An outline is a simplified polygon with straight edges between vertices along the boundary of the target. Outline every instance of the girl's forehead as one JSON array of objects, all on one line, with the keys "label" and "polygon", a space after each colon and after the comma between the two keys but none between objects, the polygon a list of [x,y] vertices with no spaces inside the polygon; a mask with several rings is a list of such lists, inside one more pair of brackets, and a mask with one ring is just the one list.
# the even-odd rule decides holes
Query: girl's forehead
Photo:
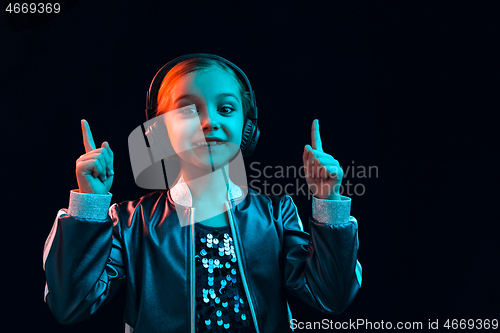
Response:
[{"label": "girl's forehead", "polygon": [[207,70],[196,71],[182,76],[178,80],[174,86],[172,92],[175,97],[186,93],[202,95],[217,95],[221,93],[232,93],[239,96],[239,86],[237,81],[234,76],[223,69],[219,68],[212,68]]}]

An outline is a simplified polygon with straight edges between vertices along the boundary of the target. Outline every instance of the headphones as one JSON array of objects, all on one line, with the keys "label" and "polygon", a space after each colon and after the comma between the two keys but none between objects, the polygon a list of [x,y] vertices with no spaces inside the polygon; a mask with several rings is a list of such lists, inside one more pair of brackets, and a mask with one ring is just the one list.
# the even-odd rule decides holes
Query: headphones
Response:
[{"label": "headphones", "polygon": [[255,149],[260,133],[260,131],[257,125],[257,108],[255,94],[247,77],[243,71],[236,65],[224,58],[213,54],[203,53],[194,53],[177,57],[166,64],[157,72],[151,83],[146,95],[146,121],[150,120],[157,106],[157,98],[159,89],[163,79],[172,68],[179,63],[185,60],[193,58],[205,58],[217,60],[227,65],[234,70],[236,74],[243,83],[246,89],[250,94],[250,107],[243,127],[242,140],[240,148],[243,156],[248,157],[252,155]]}]

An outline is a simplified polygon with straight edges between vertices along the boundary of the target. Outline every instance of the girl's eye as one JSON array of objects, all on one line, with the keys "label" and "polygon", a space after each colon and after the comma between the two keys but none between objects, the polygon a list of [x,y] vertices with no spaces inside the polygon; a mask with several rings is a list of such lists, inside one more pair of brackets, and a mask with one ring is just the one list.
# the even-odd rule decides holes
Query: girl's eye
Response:
[{"label": "girl's eye", "polygon": [[176,114],[184,116],[189,116],[197,114],[197,108],[195,104],[189,104],[173,110],[175,113]]},{"label": "girl's eye", "polygon": [[219,110],[224,110],[226,111],[222,111],[222,113],[229,114],[235,111],[233,108],[227,107],[223,107]]},{"label": "girl's eye", "polygon": [[197,113],[197,110],[193,108],[183,108],[185,109],[181,110],[181,113],[187,115],[193,115]]}]

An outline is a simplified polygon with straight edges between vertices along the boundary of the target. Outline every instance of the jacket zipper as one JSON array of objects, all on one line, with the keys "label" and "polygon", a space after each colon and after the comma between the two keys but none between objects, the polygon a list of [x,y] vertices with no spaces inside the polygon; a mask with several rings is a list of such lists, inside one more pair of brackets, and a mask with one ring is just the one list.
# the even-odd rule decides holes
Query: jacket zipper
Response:
[{"label": "jacket zipper", "polygon": [[228,214],[230,224],[231,232],[233,236],[233,242],[235,250],[237,257],[237,261],[239,269],[245,292],[250,309],[253,321],[255,327],[256,333],[260,332],[258,327],[256,315],[252,300],[251,299],[247,282],[245,274],[243,268],[242,264],[242,260],[243,256],[241,254],[236,236],[236,231],[234,225],[233,217],[233,213],[230,205],[226,202],[226,208],[229,213]]},{"label": "jacket zipper", "polygon": [[195,280],[194,282],[195,274],[195,237],[194,212],[194,208],[192,208],[188,211],[190,212],[189,216],[190,222],[189,220],[190,227],[189,229],[191,242],[190,243],[190,302],[191,330],[191,333],[195,333],[195,301],[196,303],[195,296]]}]

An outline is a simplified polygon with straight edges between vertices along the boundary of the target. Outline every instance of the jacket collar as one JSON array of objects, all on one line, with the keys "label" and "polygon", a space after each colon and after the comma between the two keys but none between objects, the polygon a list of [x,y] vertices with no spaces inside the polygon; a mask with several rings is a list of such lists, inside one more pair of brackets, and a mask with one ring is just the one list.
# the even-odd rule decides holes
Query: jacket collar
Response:
[{"label": "jacket collar", "polygon": [[[192,196],[188,184],[184,180],[182,174],[179,179],[175,185],[170,189],[170,194],[172,199],[176,205],[188,207],[192,207]],[[237,198],[243,199],[243,193],[240,187],[235,184],[229,178],[229,189],[227,197],[228,201],[232,199],[239,199]]]}]

